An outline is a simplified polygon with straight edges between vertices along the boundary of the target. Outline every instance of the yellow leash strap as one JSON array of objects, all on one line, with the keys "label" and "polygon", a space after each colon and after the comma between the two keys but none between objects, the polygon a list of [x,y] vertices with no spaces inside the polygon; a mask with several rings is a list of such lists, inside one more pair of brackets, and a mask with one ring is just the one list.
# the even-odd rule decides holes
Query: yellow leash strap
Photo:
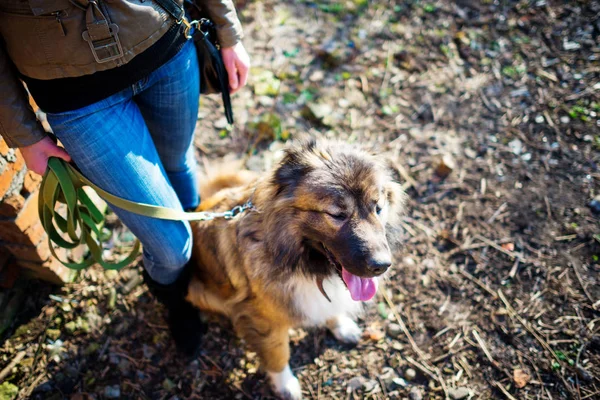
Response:
[{"label": "yellow leash strap", "polygon": [[[102,256],[103,248],[103,237],[102,230],[104,223],[104,216],[82,188],[88,186],[95,190],[99,196],[109,203],[124,210],[145,216],[168,220],[206,221],[218,218],[230,219],[249,209],[253,208],[251,201],[224,212],[186,212],[169,208],[130,201],[111,194],[100,188],[83,176],[75,167],[61,159],[52,156],[48,162],[48,167],[41,183],[38,205],[39,218],[48,237],[49,245],[52,255],[68,268],[79,270],[83,269],[97,262],[106,269],[120,269],[128,265],[136,259],[140,249],[140,244],[137,240],[130,254],[120,262],[112,263],[104,261]],[[79,263],[65,262],[58,257],[54,249],[53,243],[60,247],[72,249],[81,244],[87,245],[90,251],[90,258]],[[66,205],[66,217],[61,216],[55,209],[58,202]]]}]

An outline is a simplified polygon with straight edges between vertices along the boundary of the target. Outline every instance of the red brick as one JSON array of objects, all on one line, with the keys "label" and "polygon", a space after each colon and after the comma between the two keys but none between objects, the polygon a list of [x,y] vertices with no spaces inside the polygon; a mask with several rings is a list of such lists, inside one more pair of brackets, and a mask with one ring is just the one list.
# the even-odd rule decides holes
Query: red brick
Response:
[{"label": "red brick", "polygon": [[10,186],[15,175],[15,171],[12,164],[8,163],[5,167],[4,171],[0,175],[0,198],[3,198]]},{"label": "red brick", "polygon": [[43,177],[31,171],[28,171],[25,176],[24,180],[22,193],[28,195],[34,193],[38,189]]},{"label": "red brick", "polygon": [[4,197],[6,193],[10,187],[15,175],[23,169],[24,165],[24,160],[18,152],[17,158],[15,162],[8,162],[4,170],[0,175],[0,198]]},{"label": "red brick", "polygon": [[0,221],[0,240],[10,243],[15,244],[31,244],[28,239],[26,235],[17,227],[13,220],[6,221]]},{"label": "red brick", "polygon": [[38,196],[39,192],[36,192],[27,198],[23,208],[17,217],[15,223],[20,230],[24,231],[38,222],[39,222],[38,205]]},{"label": "red brick", "polygon": [[25,203],[25,198],[20,194],[14,194],[9,196],[0,202],[0,216],[5,217],[16,217],[17,215],[23,207]]},{"label": "red brick", "polygon": [[43,263],[37,263],[33,262],[21,261],[18,264],[25,270],[22,270],[30,276],[48,281],[53,283],[60,284],[72,281],[76,274],[75,270],[71,270],[61,264],[58,260],[52,258]]},{"label": "red brick", "polygon": [[9,150],[9,148],[7,144],[4,139],[0,136],[0,156],[5,156],[8,154]]},{"label": "red brick", "polygon": [[46,242],[42,242],[37,246],[32,246],[12,244],[4,244],[5,248],[14,256],[17,261],[30,261],[40,263],[47,261],[51,256],[51,254]]},{"label": "red brick", "polygon": [[36,246],[43,240],[47,237],[46,233],[40,221],[34,225],[26,230],[24,233],[30,242],[31,243]]}]

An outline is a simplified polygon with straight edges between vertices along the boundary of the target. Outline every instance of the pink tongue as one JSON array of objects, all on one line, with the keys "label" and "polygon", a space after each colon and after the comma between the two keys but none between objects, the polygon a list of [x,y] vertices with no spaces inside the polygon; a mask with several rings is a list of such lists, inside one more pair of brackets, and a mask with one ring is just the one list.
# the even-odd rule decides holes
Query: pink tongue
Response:
[{"label": "pink tongue", "polygon": [[378,284],[376,279],[372,278],[362,278],[354,275],[342,268],[342,276],[345,283],[350,292],[351,296],[354,301],[367,301],[371,299],[376,293]]}]

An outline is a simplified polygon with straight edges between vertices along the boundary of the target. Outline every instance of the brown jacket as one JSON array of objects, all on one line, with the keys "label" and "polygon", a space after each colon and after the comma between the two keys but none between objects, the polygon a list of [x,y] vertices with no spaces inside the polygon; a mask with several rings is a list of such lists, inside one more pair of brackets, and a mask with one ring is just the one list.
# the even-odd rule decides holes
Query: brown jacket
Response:
[{"label": "brown jacket", "polygon": [[[22,84],[18,79],[19,73],[28,77],[42,80],[82,76],[109,69],[125,64],[151,46],[177,22],[153,0],[97,0],[97,5],[86,0],[0,0],[0,134],[11,147],[22,147],[36,143],[44,137],[44,133],[29,105],[27,95]],[[242,39],[242,30],[232,0],[197,0],[215,22],[220,43],[224,47],[233,46]],[[110,36],[112,31],[117,31],[120,47],[112,46],[107,53],[100,45],[107,43],[103,39]],[[89,43],[100,44],[94,52]],[[184,0],[174,0],[181,4]]]}]

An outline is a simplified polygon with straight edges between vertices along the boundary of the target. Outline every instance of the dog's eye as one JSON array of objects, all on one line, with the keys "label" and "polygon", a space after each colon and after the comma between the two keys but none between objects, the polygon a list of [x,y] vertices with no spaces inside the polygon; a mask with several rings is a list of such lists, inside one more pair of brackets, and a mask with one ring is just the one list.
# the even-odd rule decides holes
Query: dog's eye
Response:
[{"label": "dog's eye", "polygon": [[377,214],[380,214],[382,210],[382,208],[378,203],[375,207],[375,210]]},{"label": "dog's eye", "polygon": [[337,213],[335,214],[331,213],[327,213],[329,216],[336,220],[340,221],[344,221],[347,217],[345,213]]}]

